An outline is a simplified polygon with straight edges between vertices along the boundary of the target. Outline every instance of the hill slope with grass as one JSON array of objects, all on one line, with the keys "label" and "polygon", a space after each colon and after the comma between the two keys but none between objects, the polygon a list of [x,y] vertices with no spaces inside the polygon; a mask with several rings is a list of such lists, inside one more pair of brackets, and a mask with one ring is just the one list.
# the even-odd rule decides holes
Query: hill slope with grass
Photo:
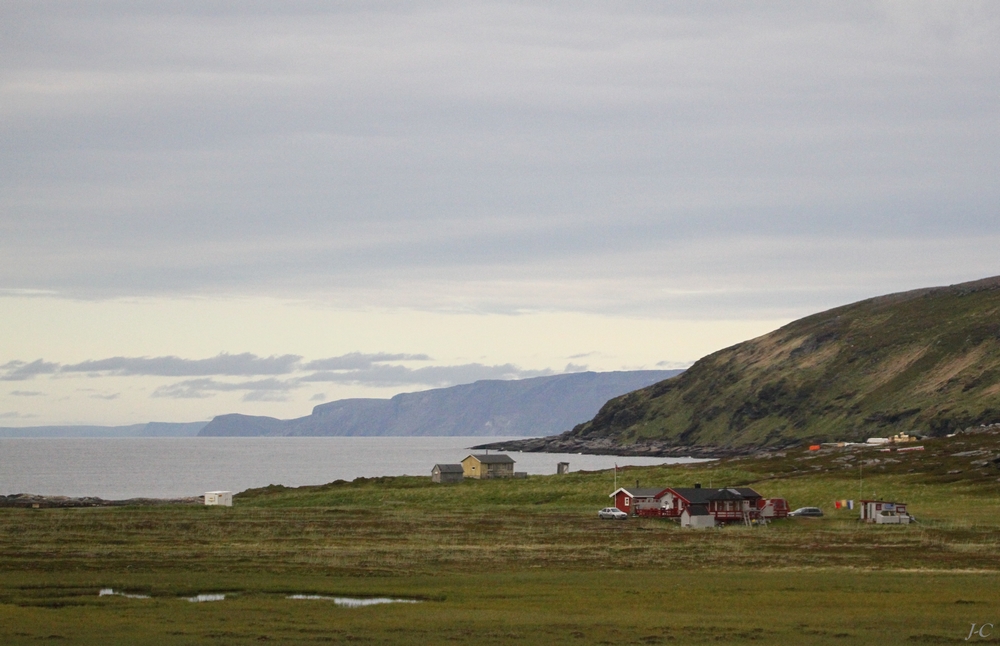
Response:
[{"label": "hill slope with grass", "polygon": [[609,401],[592,420],[534,447],[534,451],[605,445],[624,451],[653,447],[661,453],[686,448],[735,452],[815,441],[857,440],[904,431],[937,436],[975,425],[1000,421],[1000,276],[964,284],[899,293],[865,300],[800,319],[764,336],[721,350],[700,360],[681,375]]}]

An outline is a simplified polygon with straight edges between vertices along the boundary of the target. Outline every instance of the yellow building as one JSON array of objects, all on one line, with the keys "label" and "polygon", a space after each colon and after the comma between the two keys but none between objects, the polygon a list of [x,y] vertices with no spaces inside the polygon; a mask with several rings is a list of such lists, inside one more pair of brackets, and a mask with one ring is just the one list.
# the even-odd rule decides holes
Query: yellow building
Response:
[{"label": "yellow building", "polygon": [[507,455],[501,454],[485,455],[471,455],[461,461],[465,478],[487,479],[498,478],[514,478],[514,467],[515,461]]}]

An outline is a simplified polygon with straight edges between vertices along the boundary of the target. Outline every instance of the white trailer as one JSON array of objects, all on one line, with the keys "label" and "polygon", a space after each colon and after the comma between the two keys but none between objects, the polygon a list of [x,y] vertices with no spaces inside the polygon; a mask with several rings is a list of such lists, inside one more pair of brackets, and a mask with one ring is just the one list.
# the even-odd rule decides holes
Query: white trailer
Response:
[{"label": "white trailer", "polygon": [[232,491],[213,491],[211,492],[206,492],[204,496],[204,505],[232,506]]},{"label": "white trailer", "polygon": [[905,503],[877,500],[861,500],[860,521],[878,524],[909,524],[913,518],[907,513],[907,507]]}]

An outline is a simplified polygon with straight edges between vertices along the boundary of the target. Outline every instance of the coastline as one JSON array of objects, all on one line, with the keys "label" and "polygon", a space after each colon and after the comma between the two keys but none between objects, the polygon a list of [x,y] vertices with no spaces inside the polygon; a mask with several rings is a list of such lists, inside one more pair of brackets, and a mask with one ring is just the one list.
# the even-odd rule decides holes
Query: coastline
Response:
[{"label": "coastline", "polygon": [[553,436],[508,440],[482,444],[470,447],[475,450],[491,450],[533,453],[549,453],[603,455],[611,455],[627,457],[648,457],[717,459],[755,455],[766,452],[783,450],[789,447],[777,447],[765,449],[751,446],[741,447],[681,446],[664,441],[648,440],[625,445],[621,445],[608,438],[589,439],[573,437],[566,433]]},{"label": "coastline", "polygon": [[204,496],[176,498],[133,498],[121,500],[107,500],[97,497],[87,496],[83,497],[55,496],[20,493],[5,496],[0,494],[0,508],[71,508],[94,507],[139,506],[179,505],[204,505]]}]

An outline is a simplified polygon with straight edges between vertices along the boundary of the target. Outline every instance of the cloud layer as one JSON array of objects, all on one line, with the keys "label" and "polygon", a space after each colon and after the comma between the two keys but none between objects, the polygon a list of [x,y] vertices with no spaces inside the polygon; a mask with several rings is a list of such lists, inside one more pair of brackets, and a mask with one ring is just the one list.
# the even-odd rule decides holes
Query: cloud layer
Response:
[{"label": "cloud layer", "polygon": [[[771,4],[636,3],[632,4],[441,2],[394,8],[364,1],[345,7],[302,2],[194,5],[156,0],[138,5],[20,3],[1,9],[0,82],[0,288],[105,295],[207,292],[320,293],[340,303],[500,309],[537,308],[658,312],[718,305],[747,311],[774,293],[786,302],[811,302],[831,290],[855,294],[971,278],[996,271],[979,251],[1000,240],[1000,187],[994,178],[1000,157],[1000,7],[990,2]],[[922,243],[942,243],[939,253],[918,260]]]},{"label": "cloud layer", "polygon": [[[488,365],[476,363],[411,367],[400,362],[428,362],[434,360],[425,354],[351,352],[343,355],[308,361],[297,355],[259,357],[251,353],[231,354],[223,353],[209,359],[185,359],[177,357],[113,357],[63,365],[39,359],[31,362],[12,361],[0,366],[0,381],[25,381],[40,376],[66,377],[80,375],[92,378],[123,377],[167,377],[196,376],[200,377],[157,386],[150,395],[157,398],[194,399],[211,397],[220,392],[244,392],[243,401],[285,401],[285,393],[317,383],[351,384],[372,387],[441,387],[487,379],[515,379],[554,374],[552,370],[527,370],[512,364]],[[16,396],[40,396],[42,392],[17,390],[10,393]],[[119,394],[92,394],[91,398],[116,399]],[[565,372],[585,370],[587,366],[568,364]],[[266,376],[260,379],[230,380],[217,378]]]}]

